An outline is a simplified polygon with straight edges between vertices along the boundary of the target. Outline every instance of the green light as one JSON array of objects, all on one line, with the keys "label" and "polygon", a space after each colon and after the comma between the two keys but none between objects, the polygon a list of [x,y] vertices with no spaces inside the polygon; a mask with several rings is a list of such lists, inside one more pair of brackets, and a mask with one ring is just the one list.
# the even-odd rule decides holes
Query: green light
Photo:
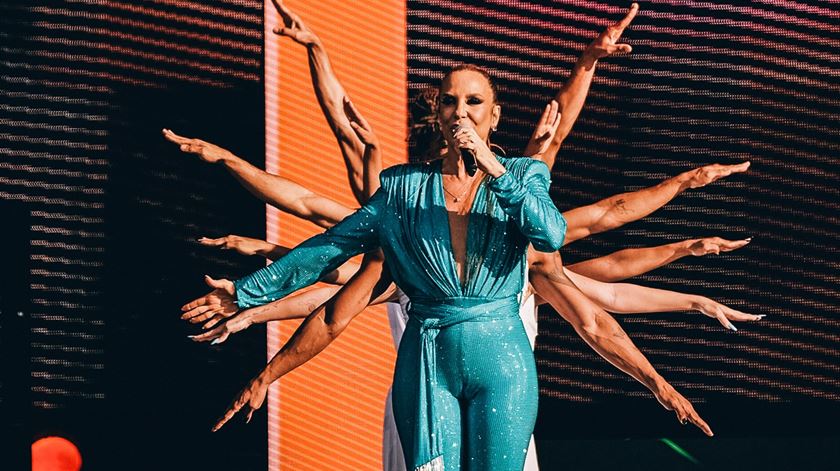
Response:
[{"label": "green light", "polygon": [[661,438],[660,441],[665,444],[677,453],[694,464],[699,466],[700,462],[688,452],[673,441],[667,438]]}]

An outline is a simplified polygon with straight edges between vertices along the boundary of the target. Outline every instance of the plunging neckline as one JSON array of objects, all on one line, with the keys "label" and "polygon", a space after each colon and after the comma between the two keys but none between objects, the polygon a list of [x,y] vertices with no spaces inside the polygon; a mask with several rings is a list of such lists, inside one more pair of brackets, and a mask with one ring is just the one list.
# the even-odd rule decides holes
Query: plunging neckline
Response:
[{"label": "plunging neckline", "polygon": [[[464,281],[462,282],[458,272],[458,267],[454,252],[454,246],[452,240],[452,227],[449,215],[449,211],[446,205],[446,196],[443,184],[443,175],[442,171],[443,159],[439,159],[436,173],[439,181],[435,190],[442,200],[442,210],[446,220],[447,228],[447,238],[449,259],[453,274],[461,296],[465,296],[469,282],[468,273],[464,273]],[[484,183],[485,175],[479,182],[472,199],[469,210],[466,214],[467,219],[464,236],[465,238],[464,263],[462,269],[467,271],[470,251],[470,230],[472,223],[472,218],[478,198],[478,194]]]}]

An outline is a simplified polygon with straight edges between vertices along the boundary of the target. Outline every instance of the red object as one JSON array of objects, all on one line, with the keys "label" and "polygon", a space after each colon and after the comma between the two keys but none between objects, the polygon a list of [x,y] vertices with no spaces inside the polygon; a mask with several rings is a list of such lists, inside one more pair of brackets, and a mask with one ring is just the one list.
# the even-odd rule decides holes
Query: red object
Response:
[{"label": "red object", "polygon": [[82,464],[82,457],[77,447],[70,441],[64,438],[52,436],[43,438],[38,440],[33,443],[31,448],[32,462],[32,471],[80,471]]}]

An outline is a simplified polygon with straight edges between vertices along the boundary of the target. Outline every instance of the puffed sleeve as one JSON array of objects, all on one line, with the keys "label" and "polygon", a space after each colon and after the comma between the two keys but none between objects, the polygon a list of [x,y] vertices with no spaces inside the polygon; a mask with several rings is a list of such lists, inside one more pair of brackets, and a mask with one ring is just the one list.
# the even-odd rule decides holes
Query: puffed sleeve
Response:
[{"label": "puffed sleeve", "polygon": [[281,258],[270,265],[234,282],[238,307],[243,308],[266,304],[312,284],[350,258],[360,253],[371,251],[379,247],[379,242],[377,230],[386,199],[384,186],[371,197],[367,204],[328,230],[305,241]]},{"label": "puffed sleeve", "polygon": [[517,164],[525,165],[521,181],[514,176],[510,168],[502,175],[489,181],[488,186],[494,193],[504,212],[515,221],[523,234],[531,243],[536,250],[544,252],[556,251],[563,245],[566,229],[566,220],[557,209],[549,195],[550,174],[548,168],[543,162],[533,159],[515,159]]}]

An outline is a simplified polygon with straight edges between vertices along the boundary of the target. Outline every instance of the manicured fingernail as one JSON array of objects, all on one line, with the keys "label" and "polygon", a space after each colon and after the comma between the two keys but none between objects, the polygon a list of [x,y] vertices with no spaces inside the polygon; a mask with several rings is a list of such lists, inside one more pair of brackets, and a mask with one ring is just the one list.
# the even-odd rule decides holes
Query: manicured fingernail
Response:
[{"label": "manicured fingernail", "polygon": [[215,340],[211,341],[210,345],[215,345],[219,343],[219,339],[213,339]]},{"label": "manicured fingernail", "polygon": [[730,323],[728,326],[728,328],[734,332],[737,332],[738,330],[734,325]]},{"label": "manicured fingernail", "polygon": [[749,242],[754,238],[752,236],[745,239],[748,243]]},{"label": "manicured fingernail", "polygon": [[760,320],[764,318],[765,317],[767,316],[765,315],[757,315],[758,320]]}]

